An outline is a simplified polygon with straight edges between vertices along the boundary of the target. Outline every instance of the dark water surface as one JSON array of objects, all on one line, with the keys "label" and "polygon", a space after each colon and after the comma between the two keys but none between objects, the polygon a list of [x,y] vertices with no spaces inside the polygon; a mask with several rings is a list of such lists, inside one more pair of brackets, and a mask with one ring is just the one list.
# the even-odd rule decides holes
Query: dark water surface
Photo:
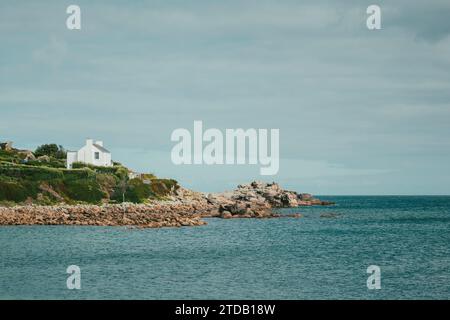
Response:
[{"label": "dark water surface", "polygon": [[[118,227],[30,226],[0,226],[0,299],[26,298],[32,299],[302,299],[360,298],[365,299],[450,299],[450,197],[371,197],[321,197],[338,202],[336,206],[292,209],[285,209],[281,212],[301,212],[305,217],[261,220],[253,219],[236,219],[232,220],[208,219],[208,226],[159,229],[130,229]],[[66,267],[77,264],[81,269],[82,290],[68,290],[66,286]],[[368,266],[373,264],[381,267],[381,290],[368,290],[366,284]]]}]

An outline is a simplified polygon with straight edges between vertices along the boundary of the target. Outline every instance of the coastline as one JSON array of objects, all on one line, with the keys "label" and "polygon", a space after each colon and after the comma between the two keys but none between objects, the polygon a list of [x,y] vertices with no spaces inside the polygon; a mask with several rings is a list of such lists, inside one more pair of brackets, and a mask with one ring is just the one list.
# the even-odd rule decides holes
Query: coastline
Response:
[{"label": "coastline", "polygon": [[236,218],[256,218],[301,217],[300,213],[285,215],[276,214],[272,209],[276,208],[297,207],[316,205],[330,205],[334,203],[319,200],[308,194],[300,194],[296,192],[285,190],[275,183],[252,182],[246,185],[239,185],[236,190],[229,192],[207,194],[181,188],[176,191],[165,200],[159,200],[144,204],[125,203],[121,204],[86,205],[69,205],[65,204],[48,206],[36,205],[22,205],[10,207],[0,207],[0,225],[63,225],[94,226],[124,226],[146,228],[177,227],[188,226],[199,226],[207,224],[202,218],[216,217],[225,219]]}]

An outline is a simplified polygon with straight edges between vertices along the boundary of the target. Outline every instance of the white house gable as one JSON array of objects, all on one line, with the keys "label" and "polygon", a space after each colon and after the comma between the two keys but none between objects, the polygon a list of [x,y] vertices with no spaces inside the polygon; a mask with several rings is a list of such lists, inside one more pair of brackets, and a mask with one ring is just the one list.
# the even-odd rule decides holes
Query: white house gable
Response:
[{"label": "white house gable", "polygon": [[103,145],[103,141],[95,141],[91,139],[86,139],[86,145],[82,147],[79,151],[75,152],[69,151],[67,154],[67,168],[71,169],[74,162],[81,162],[97,166],[113,166],[112,161],[111,154]]}]

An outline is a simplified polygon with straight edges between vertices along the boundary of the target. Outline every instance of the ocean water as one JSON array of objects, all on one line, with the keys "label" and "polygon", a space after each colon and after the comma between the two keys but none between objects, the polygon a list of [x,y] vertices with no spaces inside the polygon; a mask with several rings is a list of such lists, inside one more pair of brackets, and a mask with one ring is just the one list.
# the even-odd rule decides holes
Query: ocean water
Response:
[{"label": "ocean water", "polygon": [[[338,202],[336,206],[290,209],[281,212],[302,212],[303,218],[259,219],[236,219],[232,220],[208,219],[208,226],[158,229],[132,229],[117,227],[31,226],[0,226],[0,299],[450,299],[450,197],[321,197]],[[81,269],[81,290],[68,290],[66,286],[68,265],[78,265]],[[381,269],[381,290],[368,290],[366,282],[369,275],[366,271],[369,265],[378,265]],[[331,213],[336,217],[323,217]]]}]

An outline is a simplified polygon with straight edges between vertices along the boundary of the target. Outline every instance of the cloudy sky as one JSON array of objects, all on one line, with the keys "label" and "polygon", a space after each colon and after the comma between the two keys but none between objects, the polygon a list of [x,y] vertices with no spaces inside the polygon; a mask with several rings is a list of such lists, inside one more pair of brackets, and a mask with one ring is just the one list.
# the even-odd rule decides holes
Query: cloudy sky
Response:
[{"label": "cloudy sky", "polygon": [[[103,140],[115,159],[136,170],[178,179],[183,185],[203,191],[219,191],[254,179],[276,181],[291,189],[318,194],[450,194],[450,1],[377,1],[382,10],[382,30],[370,31],[366,28],[366,9],[373,1],[242,1],[186,1],[17,1],[7,0],[0,3],[0,140],[13,140],[18,147],[34,149],[38,144],[54,142],[73,150],[83,146],[86,136]],[[172,131],[177,128],[192,129],[194,120],[202,120],[206,128],[280,128],[280,170],[276,176],[259,177],[259,166],[174,166],[170,159]],[[82,30],[72,32],[66,28],[66,9],[71,3],[81,6]]]}]

